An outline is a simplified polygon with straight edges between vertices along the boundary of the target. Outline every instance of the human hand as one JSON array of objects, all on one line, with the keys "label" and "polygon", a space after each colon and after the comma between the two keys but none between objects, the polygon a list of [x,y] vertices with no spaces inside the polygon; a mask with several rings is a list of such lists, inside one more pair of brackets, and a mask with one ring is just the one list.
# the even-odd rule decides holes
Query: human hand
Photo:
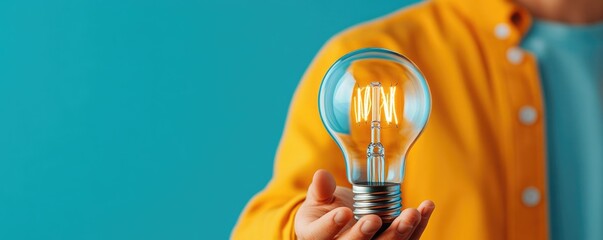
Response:
[{"label": "human hand", "polygon": [[[371,239],[382,226],[382,221],[377,215],[370,215],[364,216],[357,221],[354,219],[352,210],[353,200],[353,194],[351,189],[337,186],[334,178],[327,170],[318,170],[314,175],[313,180],[308,190],[306,199],[299,209],[295,217],[295,222],[294,226],[297,237],[302,240],[309,239]],[[432,201],[426,200],[421,203],[418,209],[409,208],[404,210],[391,224],[384,232],[379,235],[376,239],[381,240],[392,239],[415,240],[419,239],[423,232],[435,207]]]}]

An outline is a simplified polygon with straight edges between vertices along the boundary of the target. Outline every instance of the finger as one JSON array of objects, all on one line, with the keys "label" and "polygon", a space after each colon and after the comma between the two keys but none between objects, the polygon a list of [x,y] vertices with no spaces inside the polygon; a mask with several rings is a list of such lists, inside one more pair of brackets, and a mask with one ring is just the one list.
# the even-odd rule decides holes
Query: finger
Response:
[{"label": "finger", "polygon": [[353,213],[349,208],[345,207],[340,207],[332,210],[318,219],[312,222],[304,229],[303,234],[310,239],[333,239],[346,225],[353,217]]},{"label": "finger", "polygon": [[316,205],[323,204],[330,204],[333,200],[333,194],[336,188],[335,178],[327,171],[322,169],[317,171],[314,175],[313,180],[308,190],[306,200],[308,203]]},{"label": "finger", "polygon": [[368,215],[362,217],[354,226],[345,232],[340,236],[340,239],[353,240],[366,240],[371,239],[376,232],[380,229],[382,222],[378,216],[374,215]]},{"label": "finger", "polygon": [[390,227],[381,234],[377,239],[381,240],[392,239],[401,239],[406,240],[410,238],[413,232],[418,225],[421,220],[421,216],[418,210],[410,208],[403,211],[392,223]]},{"label": "finger", "polygon": [[411,240],[417,240],[419,239],[426,228],[430,218],[435,208],[435,203],[429,200],[424,200],[420,205],[418,209],[421,213],[421,221],[414,231],[410,239]]}]

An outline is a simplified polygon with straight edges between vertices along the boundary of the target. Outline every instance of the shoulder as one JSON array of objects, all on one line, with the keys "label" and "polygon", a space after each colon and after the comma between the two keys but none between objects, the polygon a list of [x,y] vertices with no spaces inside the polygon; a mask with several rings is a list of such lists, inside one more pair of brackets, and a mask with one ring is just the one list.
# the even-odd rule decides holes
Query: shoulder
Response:
[{"label": "shoulder", "polygon": [[353,26],[341,32],[333,37],[329,42],[330,46],[352,50],[368,47],[379,47],[388,48],[394,50],[406,50],[414,45],[419,41],[426,41],[441,40],[441,35],[445,34],[447,26],[451,25],[452,21],[459,20],[454,15],[453,10],[441,2],[426,1],[406,7],[385,16]]}]

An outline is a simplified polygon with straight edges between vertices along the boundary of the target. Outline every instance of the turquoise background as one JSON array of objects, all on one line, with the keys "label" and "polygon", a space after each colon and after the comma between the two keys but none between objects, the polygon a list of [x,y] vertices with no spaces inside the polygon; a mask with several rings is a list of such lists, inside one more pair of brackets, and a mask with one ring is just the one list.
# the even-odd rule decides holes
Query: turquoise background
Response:
[{"label": "turquoise background", "polygon": [[0,239],[226,239],[246,202],[269,181],[272,170],[273,158],[283,127],[289,102],[300,77],[316,52],[329,37],[348,26],[386,14],[406,5],[411,1],[325,0],[212,1],[148,0],[80,0],[36,1],[0,1]]}]

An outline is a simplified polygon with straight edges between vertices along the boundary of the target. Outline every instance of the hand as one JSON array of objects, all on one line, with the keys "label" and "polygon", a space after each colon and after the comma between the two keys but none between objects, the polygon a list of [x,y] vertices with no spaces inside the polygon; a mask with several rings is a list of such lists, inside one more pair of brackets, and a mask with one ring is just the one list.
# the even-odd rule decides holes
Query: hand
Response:
[{"label": "hand", "polygon": [[[313,180],[308,190],[306,199],[299,209],[295,217],[295,231],[298,238],[303,240],[308,239],[371,239],[381,227],[382,223],[381,219],[375,215],[367,215],[356,221],[353,216],[352,210],[353,198],[353,193],[349,188],[337,187],[333,177],[328,171],[322,170],[318,170],[314,175]],[[377,239],[392,239],[415,240],[419,239],[424,230],[435,207],[432,201],[426,200],[419,205],[418,210],[411,208],[405,209]]]}]

